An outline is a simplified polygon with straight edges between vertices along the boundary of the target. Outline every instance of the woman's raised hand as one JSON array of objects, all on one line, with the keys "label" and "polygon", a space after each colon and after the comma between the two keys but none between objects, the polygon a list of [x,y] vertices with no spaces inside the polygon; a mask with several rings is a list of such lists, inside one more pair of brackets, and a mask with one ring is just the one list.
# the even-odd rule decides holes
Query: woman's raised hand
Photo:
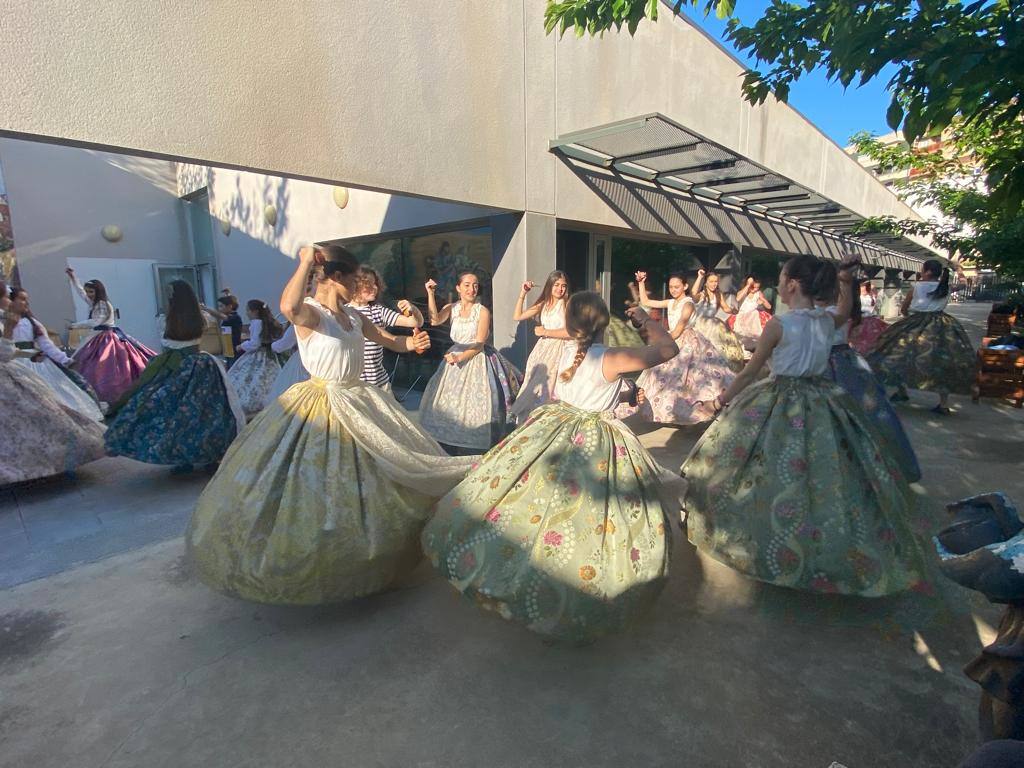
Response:
[{"label": "woman's raised hand", "polygon": [[638,284],[644,283],[647,278],[647,273],[644,271],[636,271],[635,274],[635,279]]},{"label": "woman's raised hand", "polygon": [[428,279],[428,280],[425,284],[425,288],[428,293],[432,293],[436,290],[437,285],[436,281],[432,279]]},{"label": "woman's raised hand", "polygon": [[301,263],[308,265],[319,264],[323,264],[323,257],[319,250],[313,246],[309,245],[302,247],[299,252],[298,257]]},{"label": "woman's raised hand", "polygon": [[523,283],[521,290],[524,295],[530,292],[535,286],[533,282],[528,280]]}]

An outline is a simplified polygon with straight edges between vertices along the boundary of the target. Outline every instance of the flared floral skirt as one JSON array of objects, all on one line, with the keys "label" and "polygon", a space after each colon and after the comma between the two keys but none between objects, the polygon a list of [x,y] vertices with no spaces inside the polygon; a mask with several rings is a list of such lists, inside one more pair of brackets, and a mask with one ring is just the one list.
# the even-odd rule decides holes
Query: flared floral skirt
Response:
[{"label": "flared floral skirt", "polygon": [[240,407],[226,383],[222,366],[212,355],[190,347],[190,351],[169,350],[153,358],[134,390],[126,394],[118,404],[106,435],[107,450],[113,455],[122,455],[146,463],[168,465],[205,465],[220,461],[245,421]]},{"label": "flared floral skirt", "polygon": [[282,368],[277,355],[267,346],[261,346],[259,349],[240,355],[227,373],[228,380],[237,395],[248,418],[252,418],[266,406],[274,383]]},{"label": "flared floral skirt", "polygon": [[744,347],[739,337],[723,322],[717,318],[695,317],[691,322],[694,329],[715,346],[728,363],[729,367],[735,372],[741,371],[746,362]]},{"label": "flared floral skirt", "polygon": [[879,337],[874,350],[866,359],[884,385],[966,395],[971,393],[976,365],[974,349],[961,324],[946,312],[914,312],[890,326]]},{"label": "flared floral skirt", "polygon": [[890,325],[878,316],[869,316],[863,318],[859,324],[850,328],[848,335],[849,344],[861,355],[866,356],[873,351],[881,335]]},{"label": "flared floral skirt", "polygon": [[150,359],[156,356],[155,352],[117,328],[103,326],[74,353],[75,368],[91,385],[102,402],[113,403],[138,380]]},{"label": "flared floral skirt", "polygon": [[648,609],[663,588],[668,572],[671,543],[658,467],[630,430],[610,416],[584,411],[562,403],[550,403],[534,411],[526,423],[490,451],[459,485],[436,504],[435,513],[422,534],[423,548],[439,573],[473,602],[542,635],[569,641],[586,641],[629,626]]},{"label": "flared floral skirt", "polygon": [[705,554],[756,580],[805,591],[880,596],[926,586],[926,563],[920,539],[928,531],[899,462],[881,446],[882,439],[872,421],[839,386],[824,379],[777,377],[748,386],[700,439],[681,469],[688,483],[684,501],[689,540]]},{"label": "flared floral skirt", "polygon": [[[424,389],[419,412],[420,423],[426,431],[442,444],[483,453],[515,427],[511,410],[522,383],[522,375],[507,359],[489,347],[463,364],[450,365],[443,361]],[[467,348],[460,345],[453,345],[452,350],[457,353]]]},{"label": "flared floral skirt", "polygon": [[914,450],[895,409],[889,401],[884,387],[874,374],[867,362],[849,345],[835,345],[831,350],[826,377],[837,384],[860,405],[865,414],[874,422],[882,439],[881,447],[893,455],[899,462],[908,482],[916,482],[921,479],[921,470]]},{"label": "flared floral skirt", "polygon": [[251,422],[223,459],[218,471],[199,498],[186,535],[187,546],[201,579],[214,589],[239,598],[264,603],[310,605],[339,602],[379,591],[410,572],[421,559],[419,536],[434,502],[456,484],[478,457],[454,458],[445,456],[440,447],[405,416],[402,407],[372,386],[358,382],[348,390],[315,379],[292,386]]},{"label": "flared floral skirt", "polygon": [[70,369],[60,366],[46,356],[40,362],[34,362],[28,358],[16,358],[11,364],[22,366],[26,370],[36,375],[49,386],[53,395],[66,406],[97,422],[103,421],[104,416],[96,396],[92,388],[81,375]]},{"label": "flared floral skirt", "polygon": [[65,473],[104,456],[104,426],[95,420],[67,406],[57,399],[48,384],[21,365],[0,362],[0,436],[0,486]]},{"label": "flared floral skirt", "polygon": [[714,418],[713,400],[720,395],[732,384],[735,376],[724,356],[711,343],[692,328],[686,328],[677,341],[680,350],[678,355],[667,362],[643,372],[637,380],[637,386],[645,390],[646,401],[638,406],[620,405],[616,411],[617,416],[623,419],[637,412],[644,421],[669,424],[697,424]]}]

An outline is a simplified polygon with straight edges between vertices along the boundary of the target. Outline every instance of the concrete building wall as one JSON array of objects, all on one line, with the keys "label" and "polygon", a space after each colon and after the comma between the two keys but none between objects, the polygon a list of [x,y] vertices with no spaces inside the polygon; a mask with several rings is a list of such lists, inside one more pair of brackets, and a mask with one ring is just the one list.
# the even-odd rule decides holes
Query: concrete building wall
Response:
[{"label": "concrete building wall", "polygon": [[571,174],[546,151],[546,141],[561,133],[657,111],[864,214],[912,215],[909,209],[789,106],[773,102],[752,108],[740,99],[740,65],[697,28],[668,14],[659,23],[642,26],[635,37],[611,34],[599,39],[545,36],[543,28],[544,0],[505,0],[424,4],[408,0],[383,3],[315,1],[280,8],[239,0],[200,4],[180,0],[156,4],[110,3],[96,7],[41,0],[5,8],[3,43],[9,59],[19,61],[0,97],[0,129],[116,146],[365,187],[621,226],[629,224],[583,195],[558,195],[561,184],[573,184]]},{"label": "concrete building wall", "polygon": [[[386,194],[357,189],[348,191],[348,201],[343,209],[336,204],[333,185],[219,168],[179,164],[177,176],[178,193],[183,196],[204,188],[208,190],[214,247],[221,286],[230,287],[243,302],[251,298],[260,298],[275,306],[280,290],[295,268],[294,258],[301,247],[311,243],[372,235],[484,218],[490,215],[490,209]],[[268,205],[273,206],[277,217],[273,226],[267,223],[264,213]]]},{"label": "concrete building wall", "polygon": [[[176,194],[173,164],[164,161],[0,138],[0,149],[16,243],[21,282],[30,294],[34,313],[53,330],[61,331],[68,319],[84,319],[84,305],[77,308],[63,270],[80,259],[96,264],[125,260],[180,264],[187,260],[181,205]],[[122,311],[124,328],[146,337],[152,318],[132,317]],[[124,234],[119,242],[108,242],[101,234],[102,227],[115,224]],[[130,304],[131,296],[117,293],[119,286],[107,285],[114,305]],[[152,269],[146,290],[153,291]],[[81,274],[83,282],[91,276]]]}]

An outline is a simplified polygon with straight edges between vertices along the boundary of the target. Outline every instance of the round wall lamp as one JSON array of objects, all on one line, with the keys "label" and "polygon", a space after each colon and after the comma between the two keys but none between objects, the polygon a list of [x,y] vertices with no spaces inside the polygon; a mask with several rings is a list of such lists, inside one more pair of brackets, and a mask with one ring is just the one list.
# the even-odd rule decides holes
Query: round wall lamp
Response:
[{"label": "round wall lamp", "polygon": [[335,186],[332,192],[333,200],[339,209],[344,209],[348,205],[349,199],[349,191],[346,187]]},{"label": "round wall lamp", "polygon": [[123,231],[118,225],[106,225],[102,227],[101,232],[102,237],[109,242],[114,243],[119,242],[123,237]]},{"label": "round wall lamp", "polygon": [[272,205],[267,205],[264,210],[264,219],[267,224],[272,227],[276,226],[277,220],[277,213],[276,208]]}]

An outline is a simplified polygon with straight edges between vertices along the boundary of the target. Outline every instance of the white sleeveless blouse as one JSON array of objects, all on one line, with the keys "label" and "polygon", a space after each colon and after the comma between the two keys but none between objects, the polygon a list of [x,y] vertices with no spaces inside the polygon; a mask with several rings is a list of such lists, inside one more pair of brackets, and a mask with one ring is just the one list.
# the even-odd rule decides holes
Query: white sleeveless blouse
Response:
[{"label": "white sleeveless blouse", "polygon": [[353,308],[346,306],[342,308],[351,322],[351,330],[344,329],[329,310],[321,305],[314,298],[308,297],[303,301],[320,315],[320,325],[305,339],[297,336],[297,343],[302,363],[312,377],[334,383],[355,384],[359,382],[363,367],[363,349],[362,316]]},{"label": "white sleeveless blouse", "polygon": [[783,327],[783,337],[773,351],[771,359],[772,375],[802,377],[822,375],[826,370],[835,332],[835,317],[825,309],[820,307],[812,309],[797,309],[776,317]]},{"label": "white sleeveless blouse", "polygon": [[[567,383],[556,379],[556,394],[561,401],[583,410],[598,412],[602,412],[614,409],[618,402],[620,390],[620,382],[618,378],[611,382],[606,381],[602,370],[603,358],[606,346],[596,344],[591,346],[571,381]],[[559,375],[571,366],[577,351],[577,345],[573,343],[566,343],[558,369]]]}]

